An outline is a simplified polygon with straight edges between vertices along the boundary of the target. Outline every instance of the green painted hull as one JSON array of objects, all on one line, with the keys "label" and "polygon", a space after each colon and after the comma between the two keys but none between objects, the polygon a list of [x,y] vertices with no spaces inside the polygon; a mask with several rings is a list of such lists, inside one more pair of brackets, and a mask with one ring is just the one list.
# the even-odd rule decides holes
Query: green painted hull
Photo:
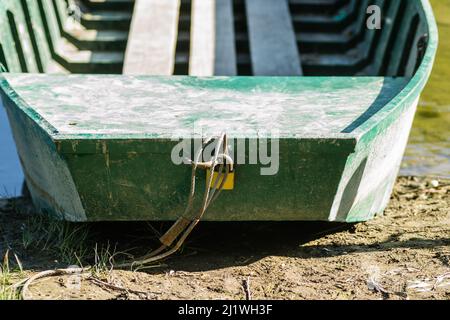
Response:
[{"label": "green painted hull", "polygon": [[[181,130],[179,137],[191,140],[195,137],[189,130],[196,121],[215,127],[207,121],[219,113],[219,121],[235,125],[238,129],[228,135],[249,144],[262,139],[242,132],[263,127],[280,129],[275,137],[279,139],[280,162],[278,174],[271,176],[260,176],[261,165],[242,164],[236,167],[234,191],[224,191],[203,219],[211,221],[283,221],[314,220],[351,222],[364,221],[383,211],[388,203],[404,152],[420,94],[431,72],[437,45],[437,30],[428,1],[417,1],[414,13],[420,17],[420,26],[428,35],[428,44],[418,68],[407,67],[400,78],[388,77],[388,70],[382,77],[367,71],[371,77],[317,77],[228,77],[224,78],[95,76],[28,75],[19,73],[4,73],[0,79],[2,99],[7,110],[28,186],[37,209],[61,219],[76,221],[174,220],[184,211],[190,186],[190,166],[172,164],[171,153],[177,142],[171,140],[174,130]],[[243,108],[264,113],[277,112],[273,119],[246,113]],[[327,64],[314,67],[312,63],[309,70],[317,75],[326,73]],[[98,111],[108,109],[120,113],[125,108],[118,125],[115,117]],[[205,173],[201,172],[197,178],[200,190],[204,187]],[[233,113],[228,115],[220,105],[224,100]],[[341,69],[342,74],[356,72],[348,66]],[[21,72],[16,69],[9,63],[9,71]],[[378,64],[376,58],[369,67]],[[315,107],[306,110],[305,105]],[[171,116],[170,110],[179,117]]]}]

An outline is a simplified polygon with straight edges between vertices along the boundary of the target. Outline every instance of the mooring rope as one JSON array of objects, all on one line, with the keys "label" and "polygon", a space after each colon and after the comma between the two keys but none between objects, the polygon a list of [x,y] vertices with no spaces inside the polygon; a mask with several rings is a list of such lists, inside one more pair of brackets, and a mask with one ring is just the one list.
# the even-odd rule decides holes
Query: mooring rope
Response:
[{"label": "mooring rope", "polygon": [[[162,246],[158,249],[135,261],[128,263],[118,265],[119,268],[141,266],[161,260],[173,254],[179,250],[189,235],[200,221],[210,206],[218,197],[222,191],[229,174],[233,169],[233,160],[228,154],[227,138],[225,133],[222,133],[217,140],[217,143],[214,155],[209,162],[200,163],[200,159],[206,146],[211,142],[212,138],[208,139],[202,143],[202,147],[198,150],[193,161],[190,162],[192,166],[191,181],[191,187],[187,206],[184,213],[164,235],[160,239]],[[210,174],[207,181],[204,194],[201,208],[195,216],[191,218],[190,215],[192,212],[196,186],[196,172],[199,167],[210,170]],[[220,166],[219,171],[213,186],[214,173],[217,166]],[[219,151],[223,149],[222,153]]]},{"label": "mooring rope", "polygon": [[[191,176],[191,185],[187,205],[183,214],[159,240],[162,244],[159,248],[136,260],[130,262],[113,265],[118,268],[124,268],[142,266],[162,260],[172,255],[177,252],[200,221],[211,205],[219,196],[222,191],[230,172],[233,171],[234,163],[228,152],[228,143],[226,134],[222,133],[216,140],[217,144],[215,148],[214,156],[207,162],[200,162],[206,146],[215,138],[208,138],[202,142],[202,146],[197,152],[193,160],[189,160],[192,167]],[[24,300],[33,298],[29,292],[30,285],[35,281],[42,278],[65,275],[82,274],[90,271],[91,267],[84,268],[74,268],[50,270],[41,272],[23,280],[13,286],[16,289],[22,287],[21,295]],[[196,185],[196,173],[199,168],[210,170],[206,185],[201,207],[197,214],[191,217],[194,205]],[[214,175],[215,169],[219,166],[217,177],[214,182]]]}]

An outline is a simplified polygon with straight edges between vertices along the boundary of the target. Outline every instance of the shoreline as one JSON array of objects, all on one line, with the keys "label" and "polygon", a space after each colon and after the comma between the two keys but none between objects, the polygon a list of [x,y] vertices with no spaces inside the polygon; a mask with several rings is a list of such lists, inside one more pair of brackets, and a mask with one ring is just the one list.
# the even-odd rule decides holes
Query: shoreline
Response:
[{"label": "shoreline", "polygon": [[[314,223],[202,224],[179,254],[156,266],[135,272],[119,270],[108,270],[108,262],[99,274],[100,280],[118,287],[131,289],[125,293],[101,285],[81,277],[81,287],[75,290],[66,284],[70,277],[56,277],[38,281],[31,289],[36,299],[219,299],[245,299],[242,284],[248,278],[254,299],[450,299],[450,179],[400,177],[397,181],[389,206],[385,213],[368,222],[351,225]],[[17,255],[23,267],[23,272],[12,273],[11,282],[17,281],[22,277],[40,271],[64,266],[60,252],[49,247],[47,251],[32,243],[24,250],[24,234],[28,228],[26,214],[14,212],[14,208],[6,209],[0,204],[0,255],[4,256],[6,248],[11,248],[9,256],[10,264],[15,265],[12,252]],[[118,228],[111,224],[103,224],[100,229],[103,235],[94,239],[98,249],[109,243],[110,257],[126,248],[120,242],[145,247],[154,244],[147,229],[134,232],[133,241],[123,235],[123,227]],[[86,245],[87,252],[93,248]]]}]

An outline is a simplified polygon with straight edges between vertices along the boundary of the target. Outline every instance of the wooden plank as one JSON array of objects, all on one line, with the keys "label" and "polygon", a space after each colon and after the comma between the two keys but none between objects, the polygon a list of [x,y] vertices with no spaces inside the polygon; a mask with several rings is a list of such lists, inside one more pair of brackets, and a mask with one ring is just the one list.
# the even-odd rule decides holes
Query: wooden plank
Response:
[{"label": "wooden plank", "polygon": [[216,0],[216,37],[215,60],[215,70],[214,74],[217,76],[237,76],[237,67],[235,35],[233,5],[232,0]]},{"label": "wooden plank", "polygon": [[194,76],[214,76],[215,34],[215,0],[192,0],[191,29],[191,36],[189,70],[189,75]]},{"label": "wooden plank", "polygon": [[246,4],[251,56],[252,62],[253,72],[255,76],[289,76],[302,75],[302,71],[297,44],[287,0],[274,1],[272,0],[246,0]]},{"label": "wooden plank", "polygon": [[180,0],[136,0],[128,44],[127,47],[123,74],[167,75],[172,75],[174,69],[180,4]]},{"label": "wooden plank", "polygon": [[233,76],[237,75],[236,50],[234,32],[234,24],[232,0],[193,0],[192,5],[191,40],[190,49],[189,75],[194,76]]}]

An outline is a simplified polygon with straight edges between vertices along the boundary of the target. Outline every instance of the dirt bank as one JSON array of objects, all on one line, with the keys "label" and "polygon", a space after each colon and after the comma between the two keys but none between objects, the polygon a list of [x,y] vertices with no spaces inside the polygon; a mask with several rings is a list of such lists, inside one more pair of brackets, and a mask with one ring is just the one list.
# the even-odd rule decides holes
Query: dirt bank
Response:
[{"label": "dirt bank", "polygon": [[[2,283],[13,283],[30,274],[51,268],[66,266],[72,256],[83,256],[78,260],[96,265],[95,270],[81,276],[55,277],[38,281],[31,289],[34,298],[82,299],[244,299],[249,295],[254,299],[450,299],[450,181],[435,181],[431,179],[399,178],[389,207],[383,215],[370,222],[352,225],[313,223],[286,223],[202,224],[195,232],[180,254],[157,266],[135,272],[109,269],[108,259],[127,249],[156,246],[154,232],[165,227],[145,224],[103,224],[92,226],[85,233],[82,227],[68,233],[57,226],[50,227],[40,220],[46,233],[58,231],[59,240],[49,236],[46,243],[36,230],[31,230],[30,217],[9,202],[1,204],[0,223],[0,254],[4,255],[9,247],[10,272]],[[66,238],[71,232],[82,241],[75,241]],[[17,260],[21,261],[23,272],[18,265]]]}]

